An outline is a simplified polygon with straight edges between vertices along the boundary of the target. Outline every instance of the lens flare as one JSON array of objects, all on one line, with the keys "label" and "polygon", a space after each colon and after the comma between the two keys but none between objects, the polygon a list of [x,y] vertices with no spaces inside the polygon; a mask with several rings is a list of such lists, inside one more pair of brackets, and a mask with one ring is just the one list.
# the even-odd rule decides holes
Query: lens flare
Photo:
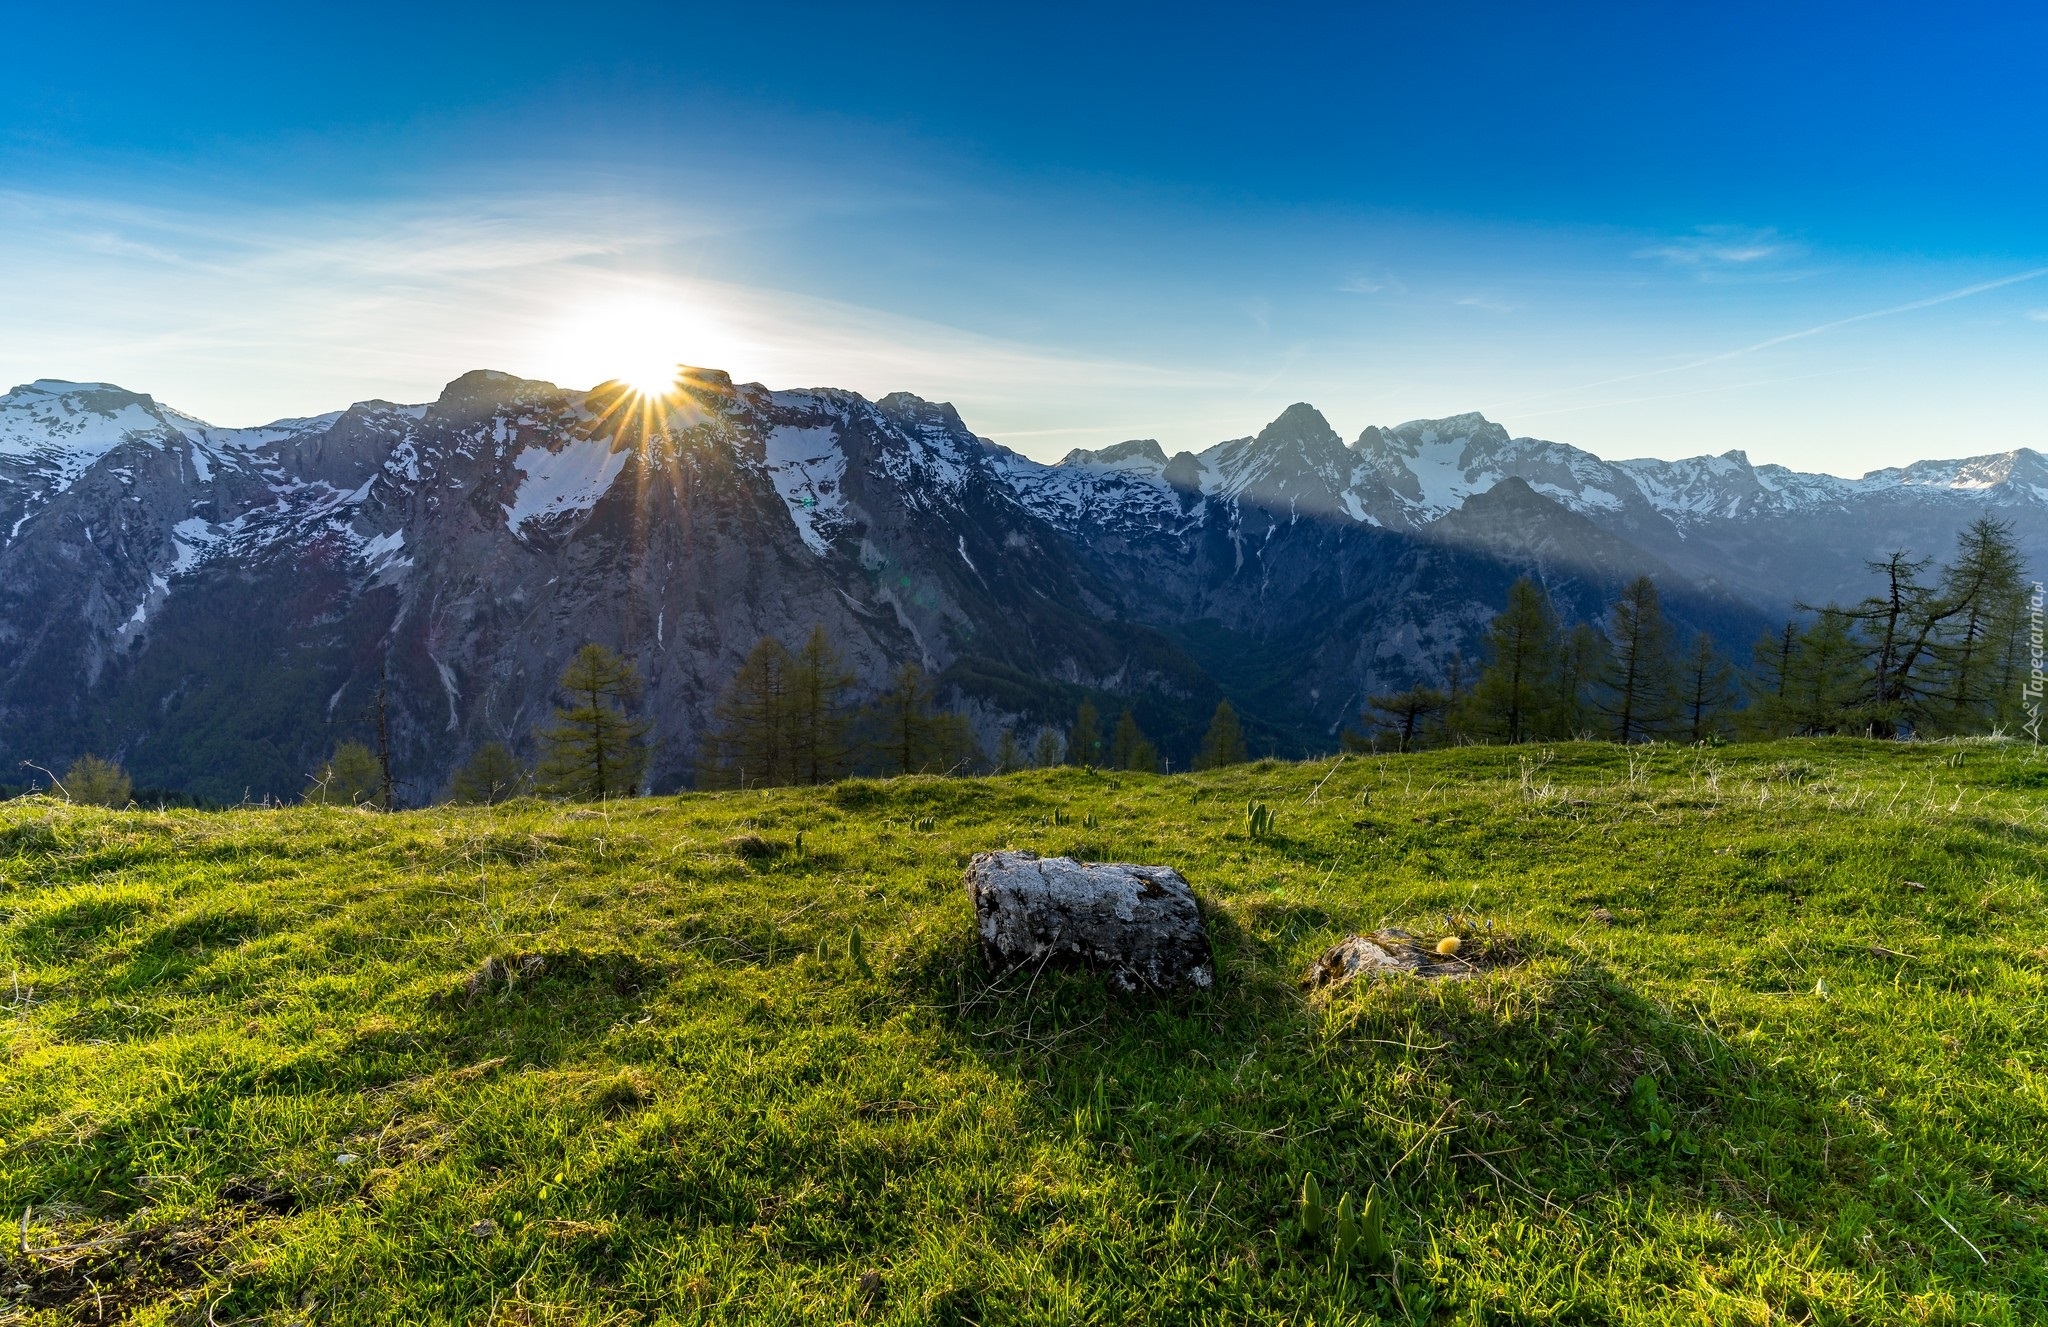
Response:
[{"label": "lens flare", "polygon": [[542,355],[551,377],[574,387],[585,387],[609,381],[622,383],[644,399],[674,395],[683,364],[719,364],[728,349],[722,330],[704,311],[679,298],[649,295],[600,300],[566,314],[553,326]]},{"label": "lens flare", "polygon": [[646,397],[660,397],[670,395],[675,389],[679,374],[679,363],[670,362],[666,364],[648,363],[630,367],[625,371],[614,376],[640,395]]}]

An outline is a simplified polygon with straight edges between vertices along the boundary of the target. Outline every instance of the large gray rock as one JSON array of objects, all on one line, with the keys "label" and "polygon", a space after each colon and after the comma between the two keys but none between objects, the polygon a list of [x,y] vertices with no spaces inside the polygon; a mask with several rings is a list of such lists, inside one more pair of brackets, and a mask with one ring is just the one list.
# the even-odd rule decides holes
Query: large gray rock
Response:
[{"label": "large gray rock", "polygon": [[984,961],[996,978],[1025,967],[1068,966],[1106,973],[1110,987],[1121,991],[1205,989],[1214,985],[1213,959],[1199,906],[1187,882],[1176,870],[1161,866],[1083,863],[1067,857],[1042,859],[1028,850],[978,853],[971,861],[964,879],[976,911]]}]

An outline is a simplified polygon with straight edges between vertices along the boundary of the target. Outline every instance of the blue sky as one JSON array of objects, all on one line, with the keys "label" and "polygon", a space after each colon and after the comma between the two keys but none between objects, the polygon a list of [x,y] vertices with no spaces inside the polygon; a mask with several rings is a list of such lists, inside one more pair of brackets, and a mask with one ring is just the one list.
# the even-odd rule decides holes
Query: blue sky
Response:
[{"label": "blue sky", "polygon": [[1190,447],[1253,431],[1295,399],[1315,402],[1348,438],[1366,425],[1480,409],[1513,429],[1624,457],[1725,451],[1845,474],[1912,459],[2048,445],[2048,11],[2037,5],[1389,6],[462,6],[17,6],[0,91],[0,377],[115,380],[222,423],[248,423],[374,396],[420,400],[469,367],[499,367],[579,386],[671,354],[776,386],[833,385],[952,399],[977,429],[1042,457],[1138,435]]}]

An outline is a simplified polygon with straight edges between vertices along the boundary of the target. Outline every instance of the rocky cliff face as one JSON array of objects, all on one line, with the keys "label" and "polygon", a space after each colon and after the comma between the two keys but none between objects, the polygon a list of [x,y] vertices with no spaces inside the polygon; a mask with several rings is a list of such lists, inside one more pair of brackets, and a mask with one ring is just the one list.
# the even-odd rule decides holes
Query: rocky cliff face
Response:
[{"label": "rocky cliff face", "polygon": [[587,639],[611,644],[638,662],[655,731],[654,786],[686,782],[713,702],[761,634],[792,641],[823,623],[869,688],[903,660],[918,660],[985,720],[1061,721],[1086,690],[1126,699],[1181,760],[1213,700],[1228,693],[1278,750],[1323,746],[1372,691],[1430,675],[1454,649],[1467,651],[1516,574],[1539,575],[1568,614],[1592,617],[1627,576],[1657,575],[1681,624],[1713,630],[1737,647],[1790,602],[1861,594],[1863,560],[1899,545],[1937,554],[1980,512],[2014,520],[2035,566],[2048,565],[2048,464],[2032,450],[1833,480],[1725,457],[1612,463],[1562,445],[1515,438],[1476,415],[1369,430],[1348,446],[1310,406],[1294,405],[1258,435],[1175,456],[1140,440],[1042,465],[974,435],[951,407],[898,393],[873,403],[846,391],[772,392],[703,370],[674,399],[651,405],[613,386],[585,393],[481,371],[456,380],[429,406],[377,402],[253,429],[218,429],[116,386],[39,382],[0,396],[0,762],[54,764],[88,749],[121,757],[143,783],[224,799],[294,795],[334,742],[356,734],[380,684],[391,698],[394,747],[408,797],[437,796],[455,764],[486,739],[530,750],[564,660]]}]

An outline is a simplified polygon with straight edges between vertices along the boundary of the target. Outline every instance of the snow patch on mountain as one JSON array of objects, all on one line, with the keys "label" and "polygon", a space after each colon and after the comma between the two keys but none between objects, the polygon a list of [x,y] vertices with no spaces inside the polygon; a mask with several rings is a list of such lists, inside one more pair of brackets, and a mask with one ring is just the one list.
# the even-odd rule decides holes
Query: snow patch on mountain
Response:
[{"label": "snow patch on mountain", "polygon": [[358,550],[358,555],[368,566],[374,579],[394,576],[412,567],[412,559],[404,554],[405,542],[403,531],[392,531],[366,539]]},{"label": "snow patch on mountain", "polygon": [[511,504],[505,508],[508,527],[518,534],[530,522],[550,519],[567,513],[587,511],[603,497],[625,465],[630,451],[613,450],[603,441],[577,439],[555,451],[534,445],[521,450],[513,464],[524,476]]},{"label": "snow patch on mountain", "polygon": [[204,561],[215,547],[230,537],[232,531],[211,525],[204,518],[190,517],[173,525],[173,539],[176,555],[170,570],[170,575],[181,575],[194,569]]},{"label": "snow patch on mountain", "polygon": [[821,557],[830,551],[829,534],[842,520],[845,506],[843,483],[846,471],[846,457],[840,446],[838,430],[830,425],[807,426],[779,425],[769,430],[764,440],[768,471],[805,544]]},{"label": "snow patch on mountain", "polygon": [[48,379],[17,387],[0,398],[0,458],[35,461],[58,469],[67,483],[113,449],[135,437],[152,435],[161,438],[171,430],[150,399],[107,384],[79,384]]}]

